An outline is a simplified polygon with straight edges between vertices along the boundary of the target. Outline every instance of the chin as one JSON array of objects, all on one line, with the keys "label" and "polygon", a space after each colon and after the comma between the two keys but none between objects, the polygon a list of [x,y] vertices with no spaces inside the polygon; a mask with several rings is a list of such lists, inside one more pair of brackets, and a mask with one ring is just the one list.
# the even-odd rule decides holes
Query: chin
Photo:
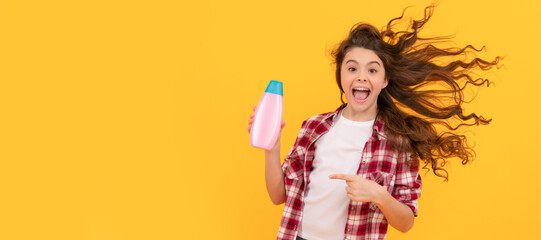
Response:
[{"label": "chin", "polygon": [[377,112],[377,105],[374,103],[369,101],[361,103],[360,103],[353,101],[348,101],[348,105],[350,105],[351,109],[352,110],[356,113],[364,113],[368,114],[372,112],[371,110],[373,110],[375,112]]}]

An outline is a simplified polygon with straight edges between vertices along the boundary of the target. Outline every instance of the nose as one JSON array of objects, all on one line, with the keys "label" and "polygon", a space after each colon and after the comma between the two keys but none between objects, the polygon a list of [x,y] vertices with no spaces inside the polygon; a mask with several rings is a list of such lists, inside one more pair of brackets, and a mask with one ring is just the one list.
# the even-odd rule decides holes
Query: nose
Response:
[{"label": "nose", "polygon": [[365,82],[367,81],[366,74],[360,73],[359,74],[357,77],[357,81],[361,82]]}]

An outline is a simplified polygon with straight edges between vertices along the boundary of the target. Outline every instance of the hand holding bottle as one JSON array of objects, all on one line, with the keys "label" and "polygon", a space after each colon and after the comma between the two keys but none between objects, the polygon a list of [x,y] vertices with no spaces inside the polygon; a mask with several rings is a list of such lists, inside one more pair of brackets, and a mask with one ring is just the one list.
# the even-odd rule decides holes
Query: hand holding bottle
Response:
[{"label": "hand holding bottle", "polygon": [[260,99],[255,111],[251,124],[250,135],[250,142],[253,147],[261,148],[267,150],[272,150],[275,146],[281,132],[281,124],[283,113],[283,84],[279,81],[271,80],[261,98]]},{"label": "hand holding bottle", "polygon": [[[283,129],[285,125],[285,121],[283,118],[281,121],[280,130],[280,134],[279,134],[276,142],[272,150],[276,149],[277,147],[279,150],[280,146],[280,140],[281,132]],[[251,131],[254,119],[255,113],[253,113],[250,116],[249,124],[247,129],[249,134]],[[252,108],[254,111],[255,112],[256,106],[253,106]]]},{"label": "hand holding bottle", "polygon": [[[267,191],[272,202],[276,205],[284,203],[286,199],[286,196],[284,174],[281,167],[280,154],[280,139],[281,131],[285,125],[285,120],[281,118],[280,127],[280,132],[278,133],[278,137],[273,147],[269,150],[265,150],[265,175]],[[251,133],[254,121],[255,113],[250,115],[249,125],[247,131]],[[256,108],[254,105],[253,109],[255,112]]]}]

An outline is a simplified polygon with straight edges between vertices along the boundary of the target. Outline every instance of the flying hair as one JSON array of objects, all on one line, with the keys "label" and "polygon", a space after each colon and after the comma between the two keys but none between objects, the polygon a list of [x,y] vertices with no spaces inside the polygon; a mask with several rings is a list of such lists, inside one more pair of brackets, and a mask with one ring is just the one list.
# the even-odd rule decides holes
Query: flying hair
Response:
[{"label": "flying hair", "polygon": [[484,46],[479,48],[469,45],[461,48],[455,47],[439,47],[444,43],[449,43],[453,36],[441,36],[426,38],[419,37],[419,33],[432,16],[435,4],[424,8],[424,18],[417,20],[411,20],[405,30],[400,31],[396,30],[398,24],[404,22],[405,8],[401,16],[392,19],[380,30],[368,23],[359,23],[353,26],[349,34],[332,53],[336,66],[336,80],[341,92],[340,99],[344,104],[340,71],[345,54],[353,47],[360,47],[374,51],[382,61],[385,69],[385,74],[389,82],[386,88],[382,89],[378,97],[378,116],[384,122],[387,138],[400,153],[409,155],[410,164],[418,164],[421,159],[426,169],[431,168],[434,174],[448,181],[448,172],[444,168],[449,158],[459,158],[464,166],[475,158],[475,151],[468,145],[466,136],[459,131],[462,127],[489,124],[491,120],[475,113],[466,113],[463,104],[472,101],[465,98],[465,91],[469,88],[478,88],[492,85],[488,79],[475,77],[473,71],[488,71],[494,67],[499,68],[498,64],[502,57],[496,57],[490,61],[478,57],[477,53],[486,50]]}]

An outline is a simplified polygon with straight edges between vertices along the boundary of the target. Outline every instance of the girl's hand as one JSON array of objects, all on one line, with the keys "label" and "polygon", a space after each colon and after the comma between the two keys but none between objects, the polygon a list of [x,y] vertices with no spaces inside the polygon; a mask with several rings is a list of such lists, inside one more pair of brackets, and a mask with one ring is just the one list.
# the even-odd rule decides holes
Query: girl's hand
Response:
[{"label": "girl's hand", "polygon": [[380,201],[385,190],[382,186],[375,182],[371,180],[365,179],[360,176],[356,175],[337,174],[333,174],[328,177],[331,179],[345,180],[347,185],[346,190],[348,198],[354,201],[363,202],[371,202],[376,203]]},{"label": "girl's hand", "polygon": [[[254,119],[255,112],[250,115],[250,118],[248,128],[248,132],[250,133]],[[284,127],[285,125],[285,120],[283,119],[282,118],[281,125],[281,131]],[[257,106],[253,106],[252,109],[255,111],[256,107]],[[278,141],[280,137],[281,136],[279,136]]]},{"label": "girl's hand", "polygon": [[[285,121],[286,120],[282,119],[281,124],[280,134],[279,134],[276,142],[273,148],[272,150],[271,148],[270,152],[280,152],[280,144],[281,132],[285,125]],[[248,132],[250,133],[254,119],[254,117],[255,113],[254,113],[250,115],[249,125],[248,128]],[[252,108],[255,112],[256,107],[254,106]],[[268,151],[270,151],[269,150],[265,150]]]}]

